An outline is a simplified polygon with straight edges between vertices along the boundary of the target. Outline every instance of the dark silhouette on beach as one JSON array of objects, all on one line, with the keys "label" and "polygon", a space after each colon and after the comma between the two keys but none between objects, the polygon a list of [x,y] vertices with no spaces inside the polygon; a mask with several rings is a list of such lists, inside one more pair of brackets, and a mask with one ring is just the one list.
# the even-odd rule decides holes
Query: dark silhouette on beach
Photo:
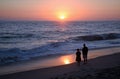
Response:
[{"label": "dark silhouette on beach", "polygon": [[87,63],[87,59],[88,51],[88,46],[87,48],[86,44],[83,44],[82,52],[84,63],[85,65]]},{"label": "dark silhouette on beach", "polygon": [[79,65],[80,65],[81,59],[81,54],[80,49],[77,49],[76,54],[76,61],[78,64]]}]

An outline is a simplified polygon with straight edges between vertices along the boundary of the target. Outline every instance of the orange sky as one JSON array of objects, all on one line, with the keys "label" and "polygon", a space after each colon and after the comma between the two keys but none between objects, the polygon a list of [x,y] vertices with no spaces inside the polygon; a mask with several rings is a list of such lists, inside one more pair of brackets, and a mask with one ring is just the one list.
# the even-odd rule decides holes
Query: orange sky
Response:
[{"label": "orange sky", "polygon": [[65,20],[71,21],[72,20],[120,20],[120,0],[0,0],[0,19],[9,20],[60,20],[59,16],[65,16]]}]

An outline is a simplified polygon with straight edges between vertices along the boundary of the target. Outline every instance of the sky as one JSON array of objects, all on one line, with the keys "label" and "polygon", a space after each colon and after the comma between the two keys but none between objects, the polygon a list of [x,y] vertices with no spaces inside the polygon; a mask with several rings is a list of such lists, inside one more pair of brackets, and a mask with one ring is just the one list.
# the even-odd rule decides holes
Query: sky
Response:
[{"label": "sky", "polygon": [[66,20],[70,21],[79,20],[120,20],[120,0],[0,0],[0,20],[52,20]]}]

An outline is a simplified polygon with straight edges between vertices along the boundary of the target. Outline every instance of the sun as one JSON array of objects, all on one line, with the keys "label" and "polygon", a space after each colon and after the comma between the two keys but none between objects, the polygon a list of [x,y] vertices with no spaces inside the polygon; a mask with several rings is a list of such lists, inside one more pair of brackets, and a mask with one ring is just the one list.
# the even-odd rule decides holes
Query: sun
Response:
[{"label": "sun", "polygon": [[61,20],[65,19],[65,17],[66,16],[62,15],[59,17]]},{"label": "sun", "polygon": [[62,21],[66,21],[68,18],[68,13],[65,11],[58,11],[56,14],[57,18]]}]

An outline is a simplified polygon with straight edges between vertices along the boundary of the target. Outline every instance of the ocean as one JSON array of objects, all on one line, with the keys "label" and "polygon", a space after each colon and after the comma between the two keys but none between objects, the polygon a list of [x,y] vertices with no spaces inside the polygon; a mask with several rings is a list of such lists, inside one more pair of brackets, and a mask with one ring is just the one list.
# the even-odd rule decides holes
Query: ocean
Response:
[{"label": "ocean", "polygon": [[83,44],[84,44],[85,42],[89,49],[94,49],[108,47],[120,46],[120,21],[74,21],[64,22],[46,21],[0,21],[0,65],[22,61],[27,60],[38,57],[50,56],[55,55],[70,54],[75,52],[77,48],[80,48],[81,49]]}]

